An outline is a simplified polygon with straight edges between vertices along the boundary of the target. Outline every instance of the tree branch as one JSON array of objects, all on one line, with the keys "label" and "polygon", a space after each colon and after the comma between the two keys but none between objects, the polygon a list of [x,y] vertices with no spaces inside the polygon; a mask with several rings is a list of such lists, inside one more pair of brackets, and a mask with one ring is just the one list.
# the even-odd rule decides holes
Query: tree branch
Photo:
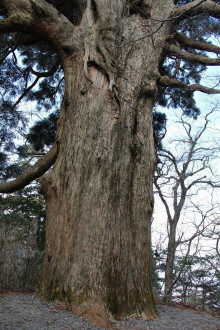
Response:
[{"label": "tree branch", "polygon": [[188,46],[191,48],[195,49],[202,50],[210,52],[213,52],[217,54],[220,54],[220,47],[210,44],[212,43],[204,42],[198,42],[192,39],[187,37],[184,35],[177,33],[174,37],[178,42]]},{"label": "tree branch", "polygon": [[207,177],[206,176],[202,176],[204,177],[201,177],[197,179],[192,182],[186,187],[187,191],[191,189],[191,187],[197,184],[206,184],[212,187],[213,188],[220,188],[220,183],[218,182],[214,182],[210,180],[203,180]]},{"label": "tree branch", "polygon": [[12,108],[12,112],[14,110],[21,101],[30,91],[38,82],[40,78],[41,77],[36,77],[36,78],[31,85],[27,88],[25,90],[22,94],[14,104]]},{"label": "tree branch", "polygon": [[164,196],[161,190],[159,185],[158,184],[156,178],[154,181],[154,184],[157,190],[162,202],[163,202],[164,205],[167,213],[168,221],[170,223],[172,222],[172,218],[168,204],[164,197]]},{"label": "tree branch", "polygon": [[44,78],[52,76],[57,70],[59,68],[60,62],[61,61],[57,60],[53,67],[48,71],[44,72],[38,72],[36,71],[32,68],[29,69],[29,72],[36,76],[36,77],[32,84],[27,88],[24,91],[15,103],[12,108],[12,112],[22,100],[33,88],[38,82],[41,79],[39,78]]},{"label": "tree branch", "polygon": [[14,24],[12,19],[9,17],[10,18],[6,18],[0,19],[0,33],[6,33],[17,32],[17,28],[15,24]]},{"label": "tree branch", "polygon": [[[177,275],[176,274],[176,278],[173,280],[170,290],[171,291],[175,285],[179,280],[182,273],[185,267],[185,263],[183,262],[181,267]],[[192,242],[193,239],[191,238],[188,245],[187,251],[185,255],[183,260],[186,261],[187,261],[190,251]]]},{"label": "tree branch", "polygon": [[8,18],[0,19],[0,33],[23,32],[40,37],[42,39],[49,41],[58,51],[61,50],[66,52],[69,54],[75,51],[79,46],[79,41],[77,37],[73,39],[74,32],[76,32],[73,24],[53,6],[42,0],[4,0],[4,5],[9,14]]},{"label": "tree branch", "polygon": [[205,56],[193,54],[189,52],[183,51],[181,49],[174,45],[168,44],[166,48],[168,54],[173,55],[186,61],[188,61],[205,65],[212,66],[216,66],[220,64],[220,58],[210,58]]},{"label": "tree branch", "polygon": [[179,177],[181,176],[181,174],[178,168],[177,163],[176,157],[173,154],[173,153],[168,150],[167,150],[163,148],[162,147],[161,152],[162,152],[164,153],[159,153],[159,156],[162,157],[169,159],[173,165],[175,169],[175,170]]},{"label": "tree branch", "polygon": [[195,0],[192,2],[187,4],[180,7],[179,5],[175,7],[171,17],[176,18],[174,17],[179,17],[179,19],[184,19],[186,16],[183,14],[187,14],[187,16],[196,16],[202,14],[206,14],[209,16],[215,17],[216,18],[220,18],[220,5],[217,5],[214,1],[208,0]]},{"label": "tree branch", "polygon": [[18,37],[16,41],[15,40],[11,41],[9,45],[7,47],[5,52],[0,58],[0,62],[4,60],[8,55],[12,53],[17,49],[19,42],[21,38],[21,32],[20,34],[19,32]]},{"label": "tree branch", "polygon": [[56,160],[58,153],[57,143],[54,143],[54,144],[48,153],[42,157],[30,168],[15,180],[5,183],[0,183],[0,193],[11,193],[23,188],[33,181],[34,180],[41,176],[53,165]]},{"label": "tree branch", "polygon": [[176,79],[163,75],[165,76],[161,76],[158,81],[158,84],[165,87],[172,87],[182,89],[186,91],[193,91],[191,92],[199,91],[208,94],[219,94],[220,92],[220,90],[218,90],[200,85],[201,84],[196,84],[188,85]]}]

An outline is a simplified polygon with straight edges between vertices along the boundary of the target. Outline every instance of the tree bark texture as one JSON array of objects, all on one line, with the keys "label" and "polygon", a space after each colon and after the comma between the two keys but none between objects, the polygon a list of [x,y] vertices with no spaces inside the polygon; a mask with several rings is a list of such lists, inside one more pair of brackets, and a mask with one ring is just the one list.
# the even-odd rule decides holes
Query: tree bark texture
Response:
[{"label": "tree bark texture", "polygon": [[[220,18],[220,6],[210,0],[195,0],[185,5],[175,6],[173,0],[86,0],[66,0],[77,19],[72,22],[53,5],[44,0],[0,0],[0,8],[7,9],[7,17],[0,19],[0,33],[25,32],[48,41],[58,53],[64,69],[65,79],[65,93],[58,123],[56,140],[51,151],[28,172],[20,178],[6,184],[0,184],[0,192],[11,192],[22,187],[41,175],[55,162],[53,169],[42,178],[41,191],[45,196],[47,207],[47,228],[43,280],[40,295],[46,299],[58,299],[68,302],[77,313],[104,327],[109,327],[110,314],[116,317],[132,315],[152,318],[156,317],[156,309],[152,294],[150,279],[150,232],[153,203],[152,182],[155,160],[152,126],[152,110],[157,93],[157,84],[192,91],[200,91],[211,94],[220,92],[214,88],[205,87],[198,84],[188,85],[179,80],[166,76],[160,76],[159,69],[167,55],[188,61],[208,65],[218,65],[220,60],[191,54],[176,47],[175,37],[176,24],[186,17],[203,14]],[[187,38],[176,36],[179,42],[187,45],[191,42],[193,48],[214,51],[210,44],[194,42]],[[220,52],[219,47],[215,46],[215,52]]]},{"label": "tree bark texture", "polygon": [[143,0],[134,5],[132,1],[118,0],[74,1],[80,4],[82,19],[76,27],[70,22],[51,5],[42,0],[31,0],[13,1],[3,0],[11,16],[1,20],[0,31],[28,31],[51,42],[60,56],[64,68],[65,80],[65,93],[58,124],[56,141],[57,157],[54,167],[42,180],[41,191],[45,196],[47,208],[46,247],[43,269],[43,280],[40,293],[44,299],[58,299],[69,303],[75,312],[104,327],[110,326],[109,320],[111,315],[118,317],[133,315],[151,318],[156,317],[156,309],[152,294],[150,279],[151,218],[153,207],[152,181],[155,159],[152,125],[152,110],[157,92],[157,82],[160,76],[158,70],[163,57],[167,38],[170,34],[173,21],[167,20],[161,24],[160,20],[170,17],[174,7],[173,0]]},{"label": "tree bark texture", "polygon": [[[167,37],[168,24],[164,25],[154,37],[154,43],[147,37],[140,42],[131,41],[146,33],[146,19],[138,15],[126,15],[128,8],[123,1],[104,1],[94,2],[88,1],[80,28],[81,47],[71,55],[62,56],[65,74],[65,91],[58,131],[59,137],[59,153],[53,170],[43,178],[41,189],[46,199],[47,209],[47,229],[43,279],[40,295],[46,299],[58,299],[67,301],[75,312],[104,327],[109,326],[109,315],[116,317],[131,315],[153,318],[157,315],[152,293],[150,279],[151,218],[153,207],[152,178],[155,160],[152,125],[152,110],[157,90],[158,67],[163,55],[163,46]],[[168,4],[162,5],[157,1],[149,8],[149,13],[156,17],[169,8]]]}]

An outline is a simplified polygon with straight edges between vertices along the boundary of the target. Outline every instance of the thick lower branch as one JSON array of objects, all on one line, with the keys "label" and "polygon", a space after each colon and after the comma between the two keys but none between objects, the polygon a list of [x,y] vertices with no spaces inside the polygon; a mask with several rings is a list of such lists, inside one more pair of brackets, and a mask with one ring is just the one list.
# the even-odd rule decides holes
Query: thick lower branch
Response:
[{"label": "thick lower branch", "polygon": [[177,33],[175,36],[175,38],[178,42],[188,46],[191,48],[201,50],[212,52],[217,53],[215,54],[220,54],[220,47],[213,45],[207,42],[198,42],[181,34]]},{"label": "thick lower branch", "polygon": [[211,66],[216,66],[220,64],[220,58],[211,58],[200,55],[196,55],[189,52],[183,51],[181,49],[174,45],[169,45],[166,47],[168,54],[173,55],[186,61],[188,61],[200,64]]},{"label": "thick lower branch", "polygon": [[172,78],[168,76],[161,76],[158,81],[159,85],[166,87],[173,87],[181,89],[188,91],[193,91],[191,92],[199,91],[208,94],[220,94],[220,90],[218,90],[200,85],[201,84],[196,84],[188,85],[176,79]]},{"label": "thick lower branch", "polygon": [[77,39],[73,39],[72,37],[75,32],[75,29],[73,25],[65,16],[58,12],[55,7],[42,0],[9,0],[4,0],[4,6],[7,10],[9,14],[9,18],[0,19],[0,33],[23,32],[36,36],[48,41],[54,45],[55,49],[64,51],[69,54],[77,50],[79,46]]},{"label": "thick lower branch", "polygon": [[[194,1],[182,6],[176,6],[173,12],[171,17],[175,18],[176,17],[179,19],[183,19],[189,16],[196,16],[202,14],[206,14],[209,16],[215,17],[216,18],[220,18],[220,5],[217,5],[214,1],[208,0],[196,0]],[[185,17],[184,13],[185,14],[187,15]]]},{"label": "thick lower branch", "polygon": [[8,33],[17,32],[17,28],[15,24],[13,24],[12,20],[9,18],[3,18],[5,19],[0,19],[0,33]]},{"label": "thick lower branch", "polygon": [[41,176],[53,165],[56,160],[58,151],[57,148],[57,143],[54,143],[54,144],[48,153],[42,157],[37,161],[35,165],[34,165],[16,179],[7,183],[0,183],[0,193],[11,193],[23,188],[33,181],[34,180]]}]

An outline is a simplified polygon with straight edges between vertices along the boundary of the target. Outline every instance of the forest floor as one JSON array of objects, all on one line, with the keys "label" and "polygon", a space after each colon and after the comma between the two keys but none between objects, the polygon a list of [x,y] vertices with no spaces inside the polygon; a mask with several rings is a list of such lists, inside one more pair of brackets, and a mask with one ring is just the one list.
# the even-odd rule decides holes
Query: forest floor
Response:
[{"label": "forest floor", "polygon": [[[12,330],[16,329],[37,330],[55,329],[60,330],[83,329],[87,330],[98,329],[102,329],[104,328],[97,327],[88,321],[74,314],[70,311],[52,303],[40,301],[35,293],[15,292],[0,292],[0,330],[8,329]],[[197,329],[208,330],[220,330],[220,316],[214,315],[204,312],[197,311],[192,309],[168,305],[160,304],[158,306],[159,318],[153,321],[148,321],[141,319],[128,318],[118,321],[111,329],[124,329],[122,330],[139,329],[166,330],[176,329],[181,330],[193,330]]]}]

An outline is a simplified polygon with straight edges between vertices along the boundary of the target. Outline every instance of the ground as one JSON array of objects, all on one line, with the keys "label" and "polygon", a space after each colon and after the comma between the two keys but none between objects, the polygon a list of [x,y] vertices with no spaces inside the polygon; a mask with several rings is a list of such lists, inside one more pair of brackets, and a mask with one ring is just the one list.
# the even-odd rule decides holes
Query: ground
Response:
[{"label": "ground", "polygon": [[[71,311],[67,310],[62,306],[46,302],[41,302],[35,293],[13,292],[0,292],[0,330],[10,329],[11,330],[19,329],[44,330],[60,329],[64,330],[79,329],[89,330],[98,329],[104,329],[94,325],[81,317],[74,315]],[[112,329],[120,329],[124,330],[139,329],[170,330],[174,329],[179,330],[195,330],[199,329],[206,330],[220,330],[220,317],[203,312],[196,311],[191,309],[165,305],[158,305],[159,318],[153,321],[148,321],[141,319],[126,318],[112,325]]]}]

